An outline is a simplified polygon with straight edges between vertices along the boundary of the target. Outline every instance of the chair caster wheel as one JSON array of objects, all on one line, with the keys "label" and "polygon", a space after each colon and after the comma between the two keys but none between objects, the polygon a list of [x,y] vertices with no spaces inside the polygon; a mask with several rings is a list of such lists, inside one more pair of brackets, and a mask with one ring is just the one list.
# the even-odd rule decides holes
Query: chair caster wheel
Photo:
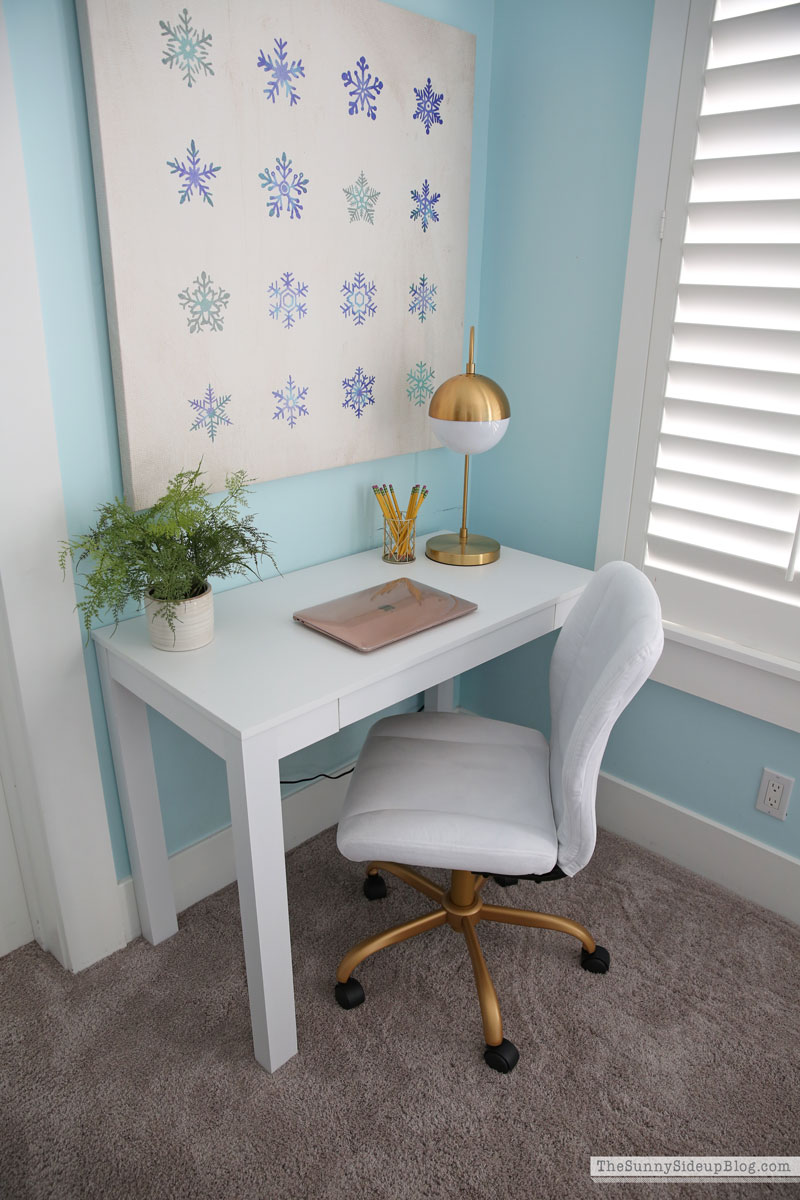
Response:
[{"label": "chair caster wheel", "polygon": [[365,999],[365,994],[363,988],[357,979],[351,976],[346,982],[338,982],[335,986],[335,999],[340,1006],[345,1009],[351,1009],[356,1007],[363,1003]]},{"label": "chair caster wheel", "polygon": [[384,878],[377,873],[373,875],[368,875],[364,880],[363,889],[364,894],[369,901],[385,898],[387,894],[387,886]]},{"label": "chair caster wheel", "polygon": [[504,1074],[512,1071],[519,1059],[519,1052],[513,1043],[504,1038],[500,1044],[496,1046],[487,1045],[484,1055],[484,1059],[488,1066],[497,1071]]},{"label": "chair caster wheel", "polygon": [[581,951],[581,966],[585,969],[593,973],[605,974],[608,971],[610,963],[610,954],[604,947],[597,945],[593,953],[589,954],[584,947]]},{"label": "chair caster wheel", "polygon": [[515,885],[519,882],[519,877],[508,875],[495,875],[491,876],[498,885],[504,888]]}]

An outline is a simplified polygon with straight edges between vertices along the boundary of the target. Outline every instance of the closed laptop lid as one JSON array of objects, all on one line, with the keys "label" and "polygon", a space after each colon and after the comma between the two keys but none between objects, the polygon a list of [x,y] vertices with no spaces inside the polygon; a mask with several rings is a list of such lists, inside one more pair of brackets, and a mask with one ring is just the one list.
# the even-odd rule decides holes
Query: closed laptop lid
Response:
[{"label": "closed laptop lid", "polygon": [[346,595],[294,613],[295,620],[363,652],[370,651],[471,612],[478,608],[475,603],[405,577],[400,577],[389,582]]}]

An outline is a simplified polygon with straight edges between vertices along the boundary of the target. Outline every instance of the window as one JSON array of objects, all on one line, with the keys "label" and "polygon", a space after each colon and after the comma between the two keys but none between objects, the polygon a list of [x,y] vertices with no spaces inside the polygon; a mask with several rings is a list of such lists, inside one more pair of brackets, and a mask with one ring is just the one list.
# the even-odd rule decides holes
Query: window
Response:
[{"label": "window", "polygon": [[[661,597],[667,633],[680,641],[710,644],[800,679],[800,4],[769,0],[702,0],[657,2],[631,239],[598,557],[626,557],[649,573]],[[654,121],[668,131],[661,148],[647,145]],[[652,208],[659,200],[663,212],[659,237]],[[618,433],[625,422],[635,422],[636,437]],[[684,26],[676,35],[679,8]]]}]

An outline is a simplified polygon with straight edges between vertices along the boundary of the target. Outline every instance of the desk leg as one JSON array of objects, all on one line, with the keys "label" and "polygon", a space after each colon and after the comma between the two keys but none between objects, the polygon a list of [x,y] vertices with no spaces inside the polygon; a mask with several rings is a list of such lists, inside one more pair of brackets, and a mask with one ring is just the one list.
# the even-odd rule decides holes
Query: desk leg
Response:
[{"label": "desk leg", "polygon": [[229,794],[255,1059],[268,1071],[274,1071],[297,1052],[293,980],[286,880],[278,756],[268,734],[233,743],[226,757]]},{"label": "desk leg", "polygon": [[171,937],[178,929],[174,897],[169,868],[145,703],[111,677],[105,650],[97,645],[97,655],[114,764],[142,934],[153,945]]},{"label": "desk leg", "polygon": [[454,679],[450,679],[424,691],[424,709],[428,711],[441,712],[445,711],[449,712],[454,710]]}]

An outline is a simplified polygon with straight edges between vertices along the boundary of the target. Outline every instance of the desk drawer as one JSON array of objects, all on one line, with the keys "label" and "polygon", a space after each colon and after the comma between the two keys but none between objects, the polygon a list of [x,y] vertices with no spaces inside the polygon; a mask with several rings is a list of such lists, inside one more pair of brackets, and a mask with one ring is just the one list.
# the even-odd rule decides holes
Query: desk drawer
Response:
[{"label": "desk drawer", "polygon": [[487,633],[466,643],[440,652],[393,675],[340,698],[339,703],[339,724],[343,727],[494,658],[553,630],[555,615],[554,606]]}]

